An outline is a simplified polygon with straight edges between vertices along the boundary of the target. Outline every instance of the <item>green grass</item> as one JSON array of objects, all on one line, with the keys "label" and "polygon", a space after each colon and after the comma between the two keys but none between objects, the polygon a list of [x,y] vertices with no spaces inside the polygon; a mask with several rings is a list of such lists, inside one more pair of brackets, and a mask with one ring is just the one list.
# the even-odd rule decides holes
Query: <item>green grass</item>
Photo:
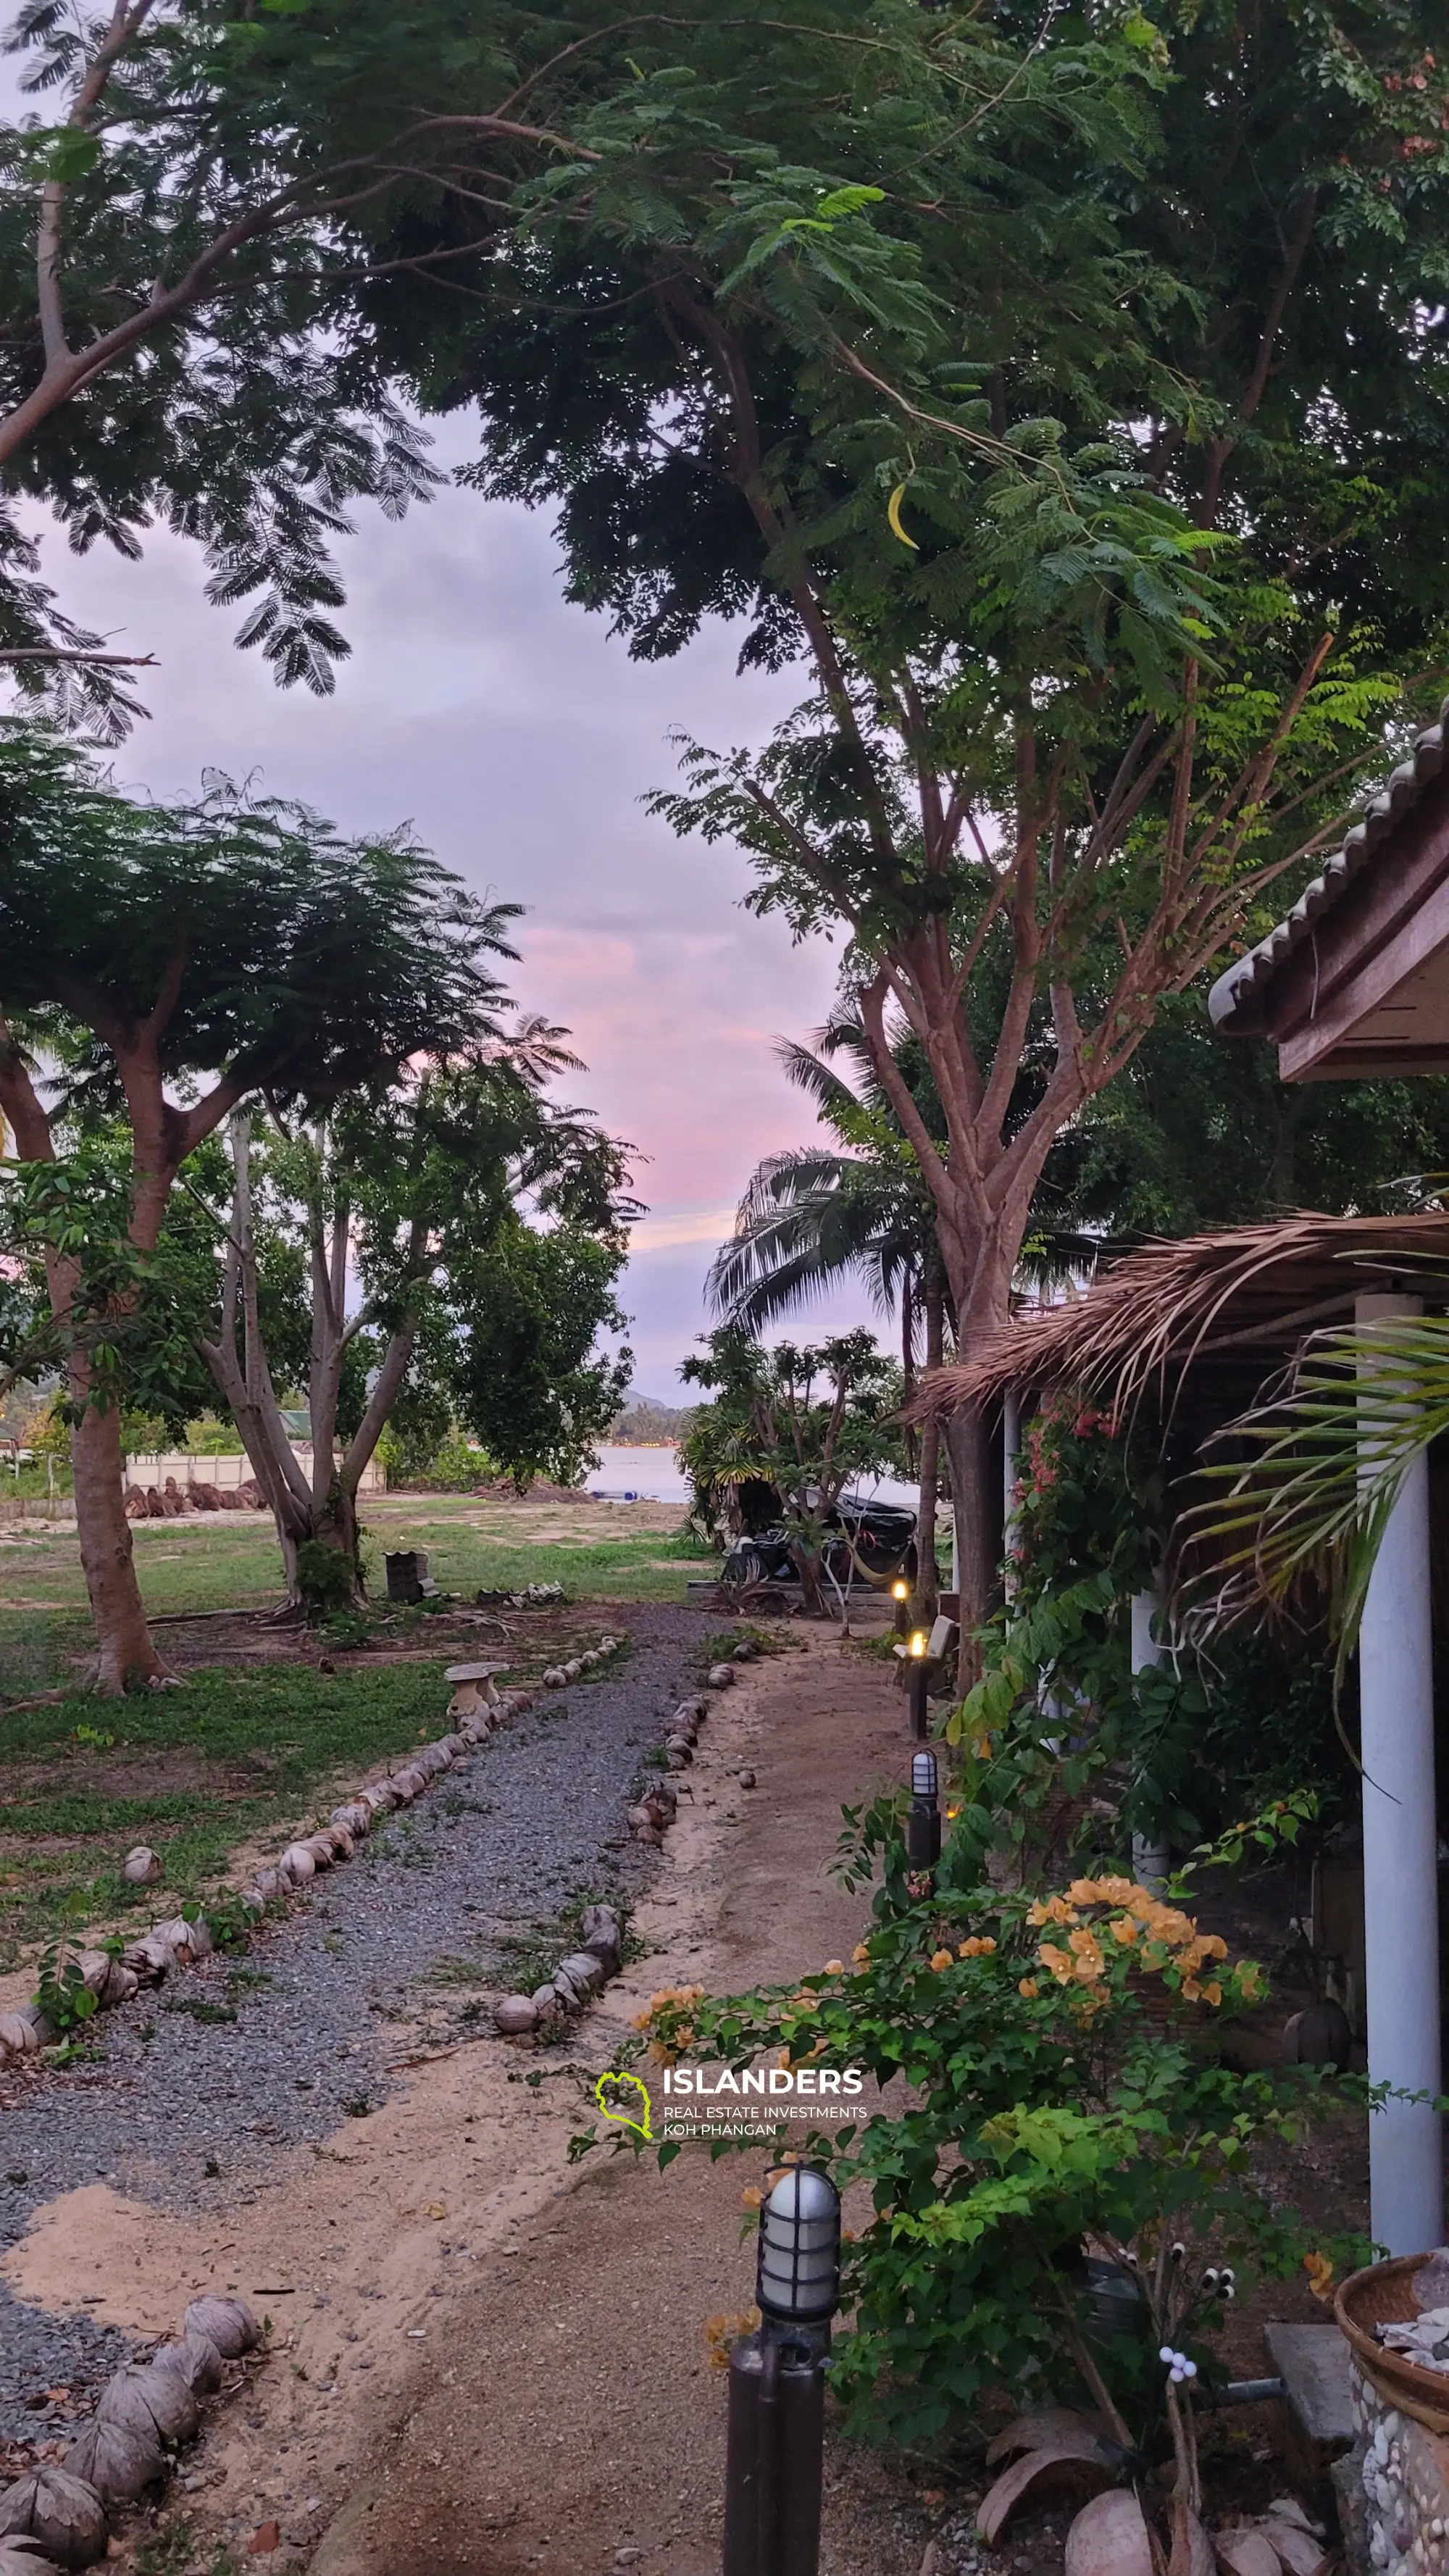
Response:
[{"label": "green grass", "polygon": [[[385,1592],[383,1553],[421,1545],[428,1552],[433,1579],[466,1600],[479,1588],[511,1591],[532,1582],[561,1582],[574,1599],[684,1601],[688,1579],[713,1573],[718,1560],[679,1553],[678,1518],[648,1530],[631,1527],[628,1506],[480,1502],[475,1497],[376,1497],[366,1505],[374,1598]],[[0,1701],[63,1686],[90,1643],[90,1625],[75,1536],[50,1533],[0,1547]],[[134,1534],[138,1574],[147,1609],[157,1616],[262,1607],[280,1598],[278,1557],[269,1519],[221,1525],[209,1519],[138,1524]]]},{"label": "green grass", "polygon": [[[91,1925],[152,1917],[216,1886],[236,1845],[258,1838],[275,1848],[316,1810],[323,1784],[350,1787],[369,1768],[441,1729],[448,1696],[439,1662],[357,1668],[325,1677],[309,1666],[276,1666],[257,1673],[218,1669],[194,1672],[180,1689],[114,1703],[109,1712],[116,1743],[104,1752],[77,1743],[73,1728],[91,1704],[76,1697],[58,1706],[13,1712],[0,1733],[0,1833],[23,1846],[17,1858],[0,1857],[0,1965],[56,1930],[75,1896]],[[126,1849],[143,1839],[161,1852],[167,1868],[162,1888],[129,1889],[118,1874]],[[125,1793],[106,1795],[105,1774],[123,1770],[129,1777]],[[155,1792],[136,1787],[136,1770],[154,1770]],[[185,1787],[167,1782],[172,1758],[186,1773]],[[85,1774],[72,1787],[67,1772]]]}]

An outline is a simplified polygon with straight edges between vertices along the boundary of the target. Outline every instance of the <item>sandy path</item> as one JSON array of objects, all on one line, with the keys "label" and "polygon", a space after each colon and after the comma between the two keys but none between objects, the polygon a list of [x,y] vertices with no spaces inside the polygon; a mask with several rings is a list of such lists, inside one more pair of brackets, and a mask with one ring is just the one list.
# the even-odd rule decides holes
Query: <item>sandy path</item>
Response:
[{"label": "sandy path", "polygon": [[[239,2285],[274,2318],[276,2350],[241,2397],[217,2415],[158,2520],[193,2519],[193,2549],[166,2562],[207,2568],[275,2519],[279,2545],[259,2562],[273,2571],[311,2565],[317,2576],[508,2576],[532,2566],[582,2575],[637,2547],[642,2570],[697,2576],[717,2566],[724,2386],[705,2369],[705,2318],[749,2304],[752,2266],[739,2241],[740,2191],[754,2164],[688,2151],[667,2174],[600,2155],[570,2170],[565,2145],[581,2121],[581,2087],[564,2051],[538,2055],[485,2039],[415,2069],[403,2091],[324,2141],[282,2152],[252,2203],[165,2216],[100,2181],[50,2205],[4,2265],[18,2293],[144,2333],[169,2329],[196,2287]],[[797,1973],[850,1946],[868,1909],[825,1877],[841,1807],[903,1767],[903,1707],[877,1663],[841,1653],[833,1638],[792,1627],[790,1653],[746,1668],[711,1717],[656,1887],[635,1920],[649,1949],[577,2033],[571,2055],[591,2071],[610,2062],[612,2034],[657,1984],[688,1980],[721,1986]],[[825,2567],[884,2575],[919,2564],[925,2524],[912,2516],[898,2543],[868,2505],[873,2478],[852,2468],[836,2481]],[[123,2545],[122,2564],[156,2536],[145,2517]],[[733,1773],[749,1762],[759,1786],[743,1790]],[[860,2555],[863,2510],[874,2536]]]}]

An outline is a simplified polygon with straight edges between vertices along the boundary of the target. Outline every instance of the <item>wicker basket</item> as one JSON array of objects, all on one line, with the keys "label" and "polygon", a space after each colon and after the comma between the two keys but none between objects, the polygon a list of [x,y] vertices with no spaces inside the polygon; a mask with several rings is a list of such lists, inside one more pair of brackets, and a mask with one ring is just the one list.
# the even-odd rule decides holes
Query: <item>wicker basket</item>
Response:
[{"label": "wicker basket", "polygon": [[1407,2323],[1420,2312],[1411,2281],[1429,2259],[1426,2254],[1388,2260],[1355,2272],[1340,2285],[1334,2300],[1335,2316],[1363,2374],[1387,2400],[1435,2432],[1449,2434],[1449,2374],[1430,2370],[1375,2341],[1373,2328],[1386,2323]]}]

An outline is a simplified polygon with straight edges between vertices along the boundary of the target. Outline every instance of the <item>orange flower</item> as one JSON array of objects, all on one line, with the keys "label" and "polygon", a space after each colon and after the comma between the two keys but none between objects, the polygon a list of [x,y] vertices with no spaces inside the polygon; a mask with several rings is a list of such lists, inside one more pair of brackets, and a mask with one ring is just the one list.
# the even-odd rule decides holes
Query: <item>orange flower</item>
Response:
[{"label": "orange flower", "polygon": [[948,1950],[943,1948],[935,1951],[932,1955],[929,1964],[934,1971],[942,1971],[954,1965],[953,1954]]},{"label": "orange flower", "polygon": [[762,2204],[764,2194],[758,2186],[746,2186],[741,2193],[741,2206],[757,2210]]},{"label": "orange flower", "polygon": [[1204,1997],[1214,2010],[1221,2006],[1223,1999],[1223,1990],[1219,1981],[1213,1980],[1202,1989]]},{"label": "orange flower", "polygon": [[958,1945],[958,1955],[963,1959],[993,1954],[998,1946],[993,1938],[982,1936],[972,1936]]},{"label": "orange flower", "polygon": [[1131,1915],[1124,1914],[1114,1918],[1107,1927],[1120,1946],[1127,1947],[1136,1943],[1139,1935],[1139,1925]]},{"label": "orange flower", "polygon": [[868,1946],[863,1943],[856,1945],[852,1953],[852,1960],[854,1965],[859,1968],[869,1964],[871,1956]]},{"label": "orange flower", "polygon": [[1071,1954],[1050,1943],[1044,1943],[1040,1946],[1038,1955],[1042,1964],[1049,1969],[1057,1982],[1064,1985],[1075,1980],[1076,1963]]},{"label": "orange flower", "polygon": [[1040,1989],[1038,1980],[1031,1977],[1024,1977],[1018,1981],[1018,1992],[1027,1999],[1034,1999],[1039,1995]]},{"label": "orange flower", "polygon": [[832,1959],[825,1963],[824,1973],[828,1975],[840,1975],[844,1973],[844,1966],[842,1961],[838,1959]]}]

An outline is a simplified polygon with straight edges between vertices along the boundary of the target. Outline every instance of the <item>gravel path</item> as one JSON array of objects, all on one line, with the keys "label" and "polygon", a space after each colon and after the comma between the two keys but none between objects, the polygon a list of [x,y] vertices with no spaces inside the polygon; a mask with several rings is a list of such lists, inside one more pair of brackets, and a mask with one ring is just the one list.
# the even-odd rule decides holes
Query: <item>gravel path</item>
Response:
[{"label": "gravel path", "polygon": [[[208,2194],[244,2201],[275,2147],[324,2139],[341,2125],[350,2102],[378,2104],[398,2081],[384,2070],[400,2054],[400,2028],[467,1985],[466,1961],[485,1983],[498,1935],[549,1922],[573,1896],[630,1887],[649,1860],[626,1843],[623,1809],[670,1710],[697,1682],[701,1645],[719,1619],[689,1609],[639,1605],[615,1614],[635,1646],[616,1674],[554,1694],[440,1779],[414,1807],[393,1818],[284,1921],[255,1941],[244,1962],[215,1958],[104,2020],[105,2064],[11,2087],[0,2103],[0,2249],[17,2241],[39,2207],[97,2178],[156,2207],[193,2210]],[[75,2397],[129,2354],[130,2338],[77,2316],[57,2316],[15,2300],[0,2281],[0,2442],[54,2439],[76,2420]],[[236,2021],[202,2025],[182,2005],[211,2000],[235,2005]],[[71,2405],[44,2403],[54,2386],[72,2391]]]}]

